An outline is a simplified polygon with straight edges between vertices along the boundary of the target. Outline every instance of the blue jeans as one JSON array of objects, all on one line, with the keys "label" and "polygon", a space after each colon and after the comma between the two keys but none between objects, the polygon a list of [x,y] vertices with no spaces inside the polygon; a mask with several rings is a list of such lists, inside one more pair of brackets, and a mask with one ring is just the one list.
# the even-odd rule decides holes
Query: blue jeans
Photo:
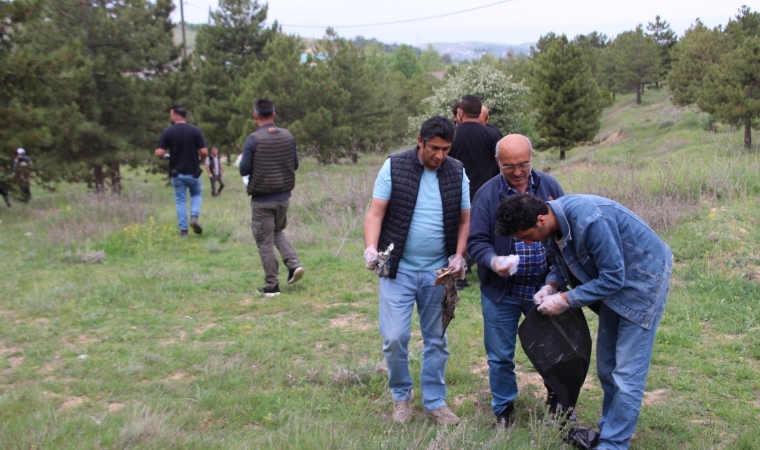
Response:
[{"label": "blue jeans", "polygon": [[176,208],[179,230],[188,230],[187,207],[187,201],[186,190],[189,190],[191,199],[191,216],[199,216],[202,202],[202,184],[201,177],[196,177],[186,174],[180,174],[176,177],[172,177],[171,182],[175,192]]},{"label": "blue jeans", "polygon": [[599,326],[597,338],[597,372],[603,391],[603,399],[602,414],[598,423],[600,434],[598,449],[628,449],[630,440],[636,427],[644,392],[656,332],[662,313],[662,309],[656,314],[651,328],[647,330],[624,318],[602,303],[599,315]]},{"label": "blue jeans", "polygon": [[489,368],[489,380],[492,397],[492,409],[496,415],[502,414],[508,406],[512,404],[518,393],[515,371],[515,365],[513,360],[515,351],[518,323],[522,314],[527,314],[533,306],[533,302],[511,297],[503,297],[500,302],[494,302],[481,293],[481,298],[484,327],[484,341]]},{"label": "blue jeans", "polygon": [[422,363],[420,385],[424,410],[432,411],[446,405],[445,400],[447,393],[444,375],[449,355],[446,338],[442,334],[442,306],[443,286],[434,286],[436,275],[433,271],[420,272],[410,271],[399,268],[395,279],[380,278],[379,301],[379,327],[383,342],[383,350],[388,368],[388,381],[394,401],[406,400],[409,396],[413,383],[408,364],[408,346],[411,336],[411,321],[415,302],[420,318],[420,326],[423,342]]}]

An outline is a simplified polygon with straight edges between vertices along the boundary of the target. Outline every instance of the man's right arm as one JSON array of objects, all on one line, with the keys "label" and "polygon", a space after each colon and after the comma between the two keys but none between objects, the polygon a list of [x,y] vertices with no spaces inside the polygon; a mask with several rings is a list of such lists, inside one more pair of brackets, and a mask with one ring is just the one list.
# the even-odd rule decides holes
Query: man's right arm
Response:
[{"label": "man's right arm", "polygon": [[487,188],[485,185],[475,196],[471,212],[470,231],[467,242],[467,250],[471,257],[480,265],[487,268],[491,268],[491,259],[497,255],[493,243],[494,238],[491,234],[492,227],[491,222],[490,199],[486,198]]},{"label": "man's right arm", "polygon": [[364,229],[365,248],[372,246],[377,247],[381,231],[383,221],[389,202],[388,200],[382,200],[377,198],[373,198],[368,212],[365,218]]},{"label": "man's right arm", "polygon": [[255,144],[254,140],[250,137],[248,137],[245,142],[243,149],[243,155],[240,162],[239,167],[239,172],[241,176],[249,176],[252,171],[252,167],[253,159],[255,152]]}]

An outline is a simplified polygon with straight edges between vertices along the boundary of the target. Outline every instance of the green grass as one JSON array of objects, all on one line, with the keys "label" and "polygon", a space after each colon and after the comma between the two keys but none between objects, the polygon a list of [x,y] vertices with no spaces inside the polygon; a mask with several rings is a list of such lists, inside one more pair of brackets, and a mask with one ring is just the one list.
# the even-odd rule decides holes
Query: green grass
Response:
[{"label": "green grass", "polygon": [[[284,295],[271,299],[255,295],[264,278],[250,231],[250,207],[241,181],[228,167],[228,185],[221,198],[204,197],[201,237],[177,238],[172,192],[162,177],[125,173],[125,199],[94,200],[79,186],[64,186],[56,193],[35,192],[33,203],[0,210],[0,256],[4,264],[0,281],[0,448],[143,449],[349,448],[436,449],[560,448],[559,431],[545,425],[539,381],[523,352],[516,354],[521,390],[517,403],[517,425],[505,433],[493,433],[477,284],[462,292],[456,318],[449,328],[448,402],[464,420],[459,427],[439,427],[421,413],[421,400],[414,401],[415,415],[409,426],[394,425],[385,375],[377,365],[383,360],[377,324],[377,277],[363,268],[361,225],[381,157],[361,157],[358,165],[321,166],[309,159],[303,161],[292,201],[288,231],[308,272],[294,286],[281,285]],[[600,137],[622,130],[623,139],[573,150],[561,164],[555,154],[537,154],[536,168],[549,166],[568,192],[605,191],[630,201],[636,209],[681,211],[660,229],[676,257],[670,297],[657,337],[645,400],[632,449],[752,449],[760,447],[760,219],[757,153],[740,150],[741,136],[723,128],[717,135],[701,130],[696,112],[677,110],[668,104],[665,91],[647,91],[642,107],[633,105],[633,96],[621,96],[605,115]],[[579,426],[595,427],[602,396],[593,364],[578,406]],[[415,323],[409,358],[416,381],[420,370],[421,340]],[[80,262],[100,250],[106,257],[99,265]],[[597,318],[587,312],[593,334]]]}]

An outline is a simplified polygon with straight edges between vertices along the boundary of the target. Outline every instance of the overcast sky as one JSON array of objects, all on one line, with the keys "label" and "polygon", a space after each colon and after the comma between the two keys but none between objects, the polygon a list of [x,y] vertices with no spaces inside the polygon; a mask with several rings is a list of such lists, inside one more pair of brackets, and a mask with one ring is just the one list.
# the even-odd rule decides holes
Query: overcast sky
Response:
[{"label": "overcast sky", "polygon": [[[284,32],[305,37],[322,37],[327,26],[333,26],[340,36],[348,38],[359,36],[374,38],[386,43],[402,43],[417,45],[433,42],[455,42],[474,41],[516,45],[536,42],[541,35],[551,32],[572,36],[598,31],[613,37],[623,31],[634,29],[637,24],[654,21],[656,15],[669,22],[672,29],[680,35],[699,18],[708,26],[726,24],[745,3],[754,11],[760,10],[760,0],[513,0],[471,11],[445,17],[399,24],[350,28],[344,26],[374,24],[424,18],[497,3],[499,0],[391,0],[377,1],[355,0],[270,0],[267,22],[278,20]],[[218,9],[218,0],[185,0],[184,14],[187,23],[207,23],[209,7]],[[179,0],[175,0],[174,21],[180,22]]]}]

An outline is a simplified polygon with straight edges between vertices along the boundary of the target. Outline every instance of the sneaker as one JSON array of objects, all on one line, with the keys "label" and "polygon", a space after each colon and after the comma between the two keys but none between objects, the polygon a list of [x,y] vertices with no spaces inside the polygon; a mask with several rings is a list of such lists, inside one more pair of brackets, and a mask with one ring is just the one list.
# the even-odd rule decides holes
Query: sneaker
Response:
[{"label": "sneaker", "polygon": [[393,417],[393,421],[399,423],[406,423],[410,421],[412,416],[412,401],[414,397],[413,390],[410,390],[409,396],[406,400],[398,401],[393,400],[394,408]]},{"label": "sneaker", "polygon": [[433,416],[438,424],[445,425],[455,425],[460,423],[460,418],[455,414],[451,410],[447,405],[432,411],[427,411],[427,413]]},{"label": "sneaker", "polygon": [[191,216],[190,226],[192,227],[193,231],[197,234],[201,234],[202,232],[202,228],[198,221],[198,217],[196,216]]},{"label": "sneaker", "polygon": [[300,266],[294,269],[290,269],[287,282],[288,284],[292,284],[300,280],[306,271]]},{"label": "sneaker", "polygon": [[188,233],[188,230],[180,230],[179,236],[182,237],[187,237]]},{"label": "sneaker", "polygon": [[509,404],[507,408],[500,414],[496,416],[496,423],[492,427],[492,429],[505,430],[509,428],[512,424],[512,415],[514,408],[514,404]]},{"label": "sneaker", "polygon": [[267,297],[273,297],[281,294],[279,287],[279,283],[272,288],[269,288],[265,287],[257,289],[258,294],[262,294]]}]

